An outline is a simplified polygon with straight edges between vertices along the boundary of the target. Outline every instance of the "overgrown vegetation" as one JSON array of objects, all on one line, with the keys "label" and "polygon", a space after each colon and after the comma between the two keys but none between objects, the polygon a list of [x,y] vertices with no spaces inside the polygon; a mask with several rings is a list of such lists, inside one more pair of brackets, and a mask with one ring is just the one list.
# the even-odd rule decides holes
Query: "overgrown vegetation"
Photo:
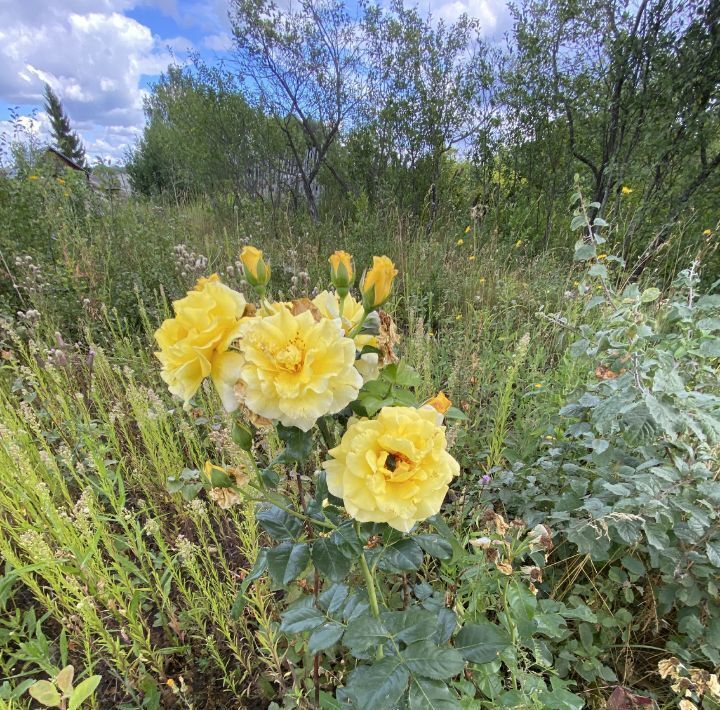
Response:
[{"label": "overgrown vegetation", "polygon": [[[656,1],[634,7],[526,3],[517,8],[513,52],[476,44],[477,22],[440,26],[401,6],[362,9],[362,33],[340,5],[299,3],[296,16],[261,15],[258,3],[233,3],[246,72],[267,71],[263,42],[280,42],[277,71],[322,103],[330,66],[341,71],[343,91],[330,103],[297,105],[269,78],[254,88],[220,67],[172,68],[151,93],[145,135],[131,161],[136,197],[124,202],[94,192],[82,173],[63,171],[14,145],[11,173],[0,175],[0,628],[0,707],[113,707],[633,708],[719,708],[720,647],[720,309],[716,191],[716,4]],[[184,407],[162,381],[154,333],[180,299],[210,274],[260,307],[239,257],[248,244],[261,248],[272,267],[271,300],[305,302],[329,287],[327,257],[338,248],[351,253],[358,271],[384,253],[399,269],[386,310],[394,320],[385,369],[358,391],[352,411],[373,418],[389,407],[453,402],[444,422],[448,450],[459,466],[439,512],[406,531],[373,521],[355,525],[343,499],[330,494],[322,465],[349,425],[347,410],[305,433],[292,426],[266,426],[249,410],[228,414],[208,379]],[[361,354],[376,355],[379,323],[371,318]],[[384,71],[358,86],[355,72],[369,60]],[[586,62],[564,64],[587,48]],[[440,102],[438,85],[453,93]]]}]

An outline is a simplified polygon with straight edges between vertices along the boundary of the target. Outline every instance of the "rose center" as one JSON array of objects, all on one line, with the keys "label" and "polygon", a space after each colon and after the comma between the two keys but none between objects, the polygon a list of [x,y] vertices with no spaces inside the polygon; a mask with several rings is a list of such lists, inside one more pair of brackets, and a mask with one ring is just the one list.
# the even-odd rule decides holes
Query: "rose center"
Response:
[{"label": "rose center", "polygon": [[397,481],[404,480],[413,474],[414,462],[404,455],[398,452],[382,452],[380,456],[380,467],[385,475],[386,479]]},{"label": "rose center", "polygon": [[302,369],[304,357],[304,353],[299,344],[294,341],[288,344],[276,354],[275,358],[279,366],[289,372],[297,373]]}]

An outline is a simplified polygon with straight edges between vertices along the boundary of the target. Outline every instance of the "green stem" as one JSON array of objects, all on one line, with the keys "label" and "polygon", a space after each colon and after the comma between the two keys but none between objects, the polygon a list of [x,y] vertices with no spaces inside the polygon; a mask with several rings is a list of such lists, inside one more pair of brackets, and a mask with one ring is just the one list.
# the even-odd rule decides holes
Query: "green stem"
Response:
[{"label": "green stem", "polygon": [[354,328],[348,333],[347,333],[345,337],[352,339],[360,332],[368,316],[371,311],[363,310],[363,314],[362,318]]},{"label": "green stem", "polygon": [[[365,580],[371,611],[375,619],[379,619],[380,615],[376,592],[374,576],[368,565],[363,551],[360,556],[360,566]],[[376,657],[379,661],[383,656],[382,644],[377,647]],[[359,535],[359,526],[356,522],[356,530]]]}]

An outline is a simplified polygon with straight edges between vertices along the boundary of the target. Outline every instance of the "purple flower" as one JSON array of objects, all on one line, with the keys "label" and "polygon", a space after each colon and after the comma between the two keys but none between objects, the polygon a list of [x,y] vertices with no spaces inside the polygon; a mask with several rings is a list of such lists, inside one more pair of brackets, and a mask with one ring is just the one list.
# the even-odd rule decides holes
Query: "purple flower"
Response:
[{"label": "purple flower", "polygon": [[487,485],[491,480],[491,476],[487,474],[484,474],[481,478],[482,481],[484,485]]}]

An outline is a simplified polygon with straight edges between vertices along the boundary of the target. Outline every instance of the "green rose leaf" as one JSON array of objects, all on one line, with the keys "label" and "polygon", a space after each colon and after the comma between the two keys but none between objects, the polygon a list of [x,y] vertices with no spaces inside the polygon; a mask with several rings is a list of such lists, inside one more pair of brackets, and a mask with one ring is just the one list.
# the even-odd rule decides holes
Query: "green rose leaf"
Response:
[{"label": "green rose leaf", "polygon": [[464,668],[465,662],[462,655],[456,650],[452,648],[442,648],[429,641],[425,640],[411,644],[402,652],[402,656],[407,666],[413,674],[420,676],[437,680],[444,680],[460,674]]},{"label": "green rose leaf", "polygon": [[302,521],[274,505],[268,509],[260,512],[256,515],[256,520],[267,533],[274,539],[279,541],[296,539],[302,529]]},{"label": "green rose leaf", "polygon": [[242,449],[248,452],[252,450],[253,440],[253,435],[250,429],[246,426],[235,420],[231,432],[231,437],[234,443],[238,445]]},{"label": "green rose leaf", "polygon": [[313,630],[321,625],[326,619],[323,613],[311,606],[299,606],[288,610],[283,614],[280,626],[280,630],[286,633],[293,634]]},{"label": "green rose leaf", "polygon": [[330,615],[337,613],[342,607],[349,594],[349,588],[343,584],[334,584],[319,595],[318,602],[319,606]]},{"label": "green rose leaf", "polygon": [[409,706],[410,710],[454,710],[461,707],[455,694],[443,681],[431,680],[424,678],[413,678],[410,689],[409,696]]},{"label": "green rose leaf", "polygon": [[284,542],[267,552],[267,561],[268,569],[274,582],[279,585],[286,586],[300,575],[307,566],[310,560],[310,551],[307,543]]},{"label": "green rose leaf", "polygon": [[354,703],[359,710],[378,710],[378,708],[392,708],[396,706],[406,689],[409,678],[408,670],[401,663],[399,657],[386,657],[371,666],[360,666],[353,671],[348,679],[347,690]]},{"label": "green rose leaf", "polygon": [[397,641],[409,644],[432,638],[437,630],[437,615],[418,606],[407,610],[384,612],[381,616],[381,620],[388,631]]},{"label": "green rose leaf", "polygon": [[352,561],[348,557],[344,555],[340,547],[329,538],[320,538],[313,543],[312,550],[312,560],[318,570],[332,582],[340,582],[346,578],[352,566]]},{"label": "green rose leaf", "polygon": [[423,559],[423,552],[419,545],[411,539],[403,539],[393,544],[388,546],[382,550],[379,566],[385,571],[396,572],[415,571],[421,567]]},{"label": "green rose leaf", "polygon": [[330,620],[326,620],[312,632],[308,645],[308,651],[313,654],[331,647],[339,641],[345,631],[345,627],[338,622]]},{"label": "green rose leaf", "polygon": [[494,661],[499,654],[511,645],[510,637],[503,628],[488,621],[484,620],[477,623],[466,624],[460,631],[455,639],[455,647],[466,660],[481,664]]},{"label": "green rose leaf", "polygon": [[304,432],[296,427],[286,427],[278,422],[276,426],[279,438],[285,445],[284,459],[296,462],[300,462],[306,460],[309,456],[312,450],[313,444],[313,438],[311,432]]},{"label": "green rose leaf", "polygon": [[441,536],[436,534],[423,534],[414,536],[413,540],[428,554],[442,560],[450,559],[453,553],[453,549],[451,544]]},{"label": "green rose leaf", "polygon": [[389,634],[380,620],[364,615],[360,615],[349,622],[343,638],[343,642],[348,648],[353,655],[361,655],[366,651],[373,646],[378,646],[388,638]]}]

